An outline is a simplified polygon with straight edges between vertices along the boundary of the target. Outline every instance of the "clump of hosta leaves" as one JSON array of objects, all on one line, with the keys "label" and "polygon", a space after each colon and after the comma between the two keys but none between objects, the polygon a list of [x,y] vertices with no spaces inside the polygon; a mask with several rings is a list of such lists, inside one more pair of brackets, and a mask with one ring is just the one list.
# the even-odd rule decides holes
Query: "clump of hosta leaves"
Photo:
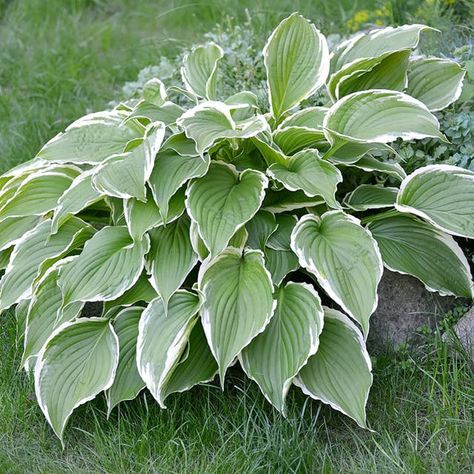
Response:
[{"label": "clump of hosta leaves", "polygon": [[[422,33],[430,29],[419,24],[364,33],[340,45],[330,56],[325,37],[307,20],[295,13],[280,23],[267,41],[263,54],[268,83],[269,111],[261,108],[253,91],[238,91],[227,97],[219,96],[216,72],[226,58],[217,44],[199,46],[186,56],[182,69],[183,86],[172,91],[183,95],[186,108],[171,101],[166,85],[156,77],[145,84],[142,99],[132,108],[123,105],[79,119],[45,145],[34,159],[0,177],[0,241],[5,271],[0,283],[0,309],[16,306],[17,318],[24,323],[23,367],[34,374],[37,402],[60,439],[72,410],[104,391],[110,410],[146,388],[163,408],[169,395],[218,378],[224,388],[227,369],[237,362],[275,408],[285,414],[285,399],[291,385],[353,418],[361,427],[367,427],[365,408],[372,382],[371,363],[365,345],[384,267],[419,278],[431,291],[472,298],[473,286],[469,265],[453,236],[474,237],[474,173],[454,166],[427,166],[408,176],[400,165],[374,157],[380,150],[394,154],[391,141],[430,138],[446,140],[432,111],[446,107],[459,96],[464,72],[454,61],[410,57]],[[328,103],[323,107],[301,107],[301,102],[326,88]],[[85,302],[103,302],[103,315],[91,318],[84,310]]]}]

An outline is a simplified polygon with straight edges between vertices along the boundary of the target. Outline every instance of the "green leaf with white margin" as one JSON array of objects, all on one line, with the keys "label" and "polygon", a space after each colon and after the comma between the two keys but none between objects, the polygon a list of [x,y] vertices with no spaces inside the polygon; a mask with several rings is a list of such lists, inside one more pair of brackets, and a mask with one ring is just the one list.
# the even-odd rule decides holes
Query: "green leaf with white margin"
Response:
[{"label": "green leaf with white margin", "polygon": [[284,113],[315,93],[325,82],[329,71],[329,52],[326,40],[313,24],[299,14],[294,13],[280,23],[272,33],[265,46],[263,52],[269,92],[269,99],[272,115],[278,120]]},{"label": "green leaf with white margin", "polygon": [[411,61],[408,76],[408,86],[407,93],[424,103],[430,111],[438,111],[445,108],[457,100],[461,94],[465,72],[459,64],[452,60],[436,58],[424,58]]},{"label": "green leaf with white margin", "polygon": [[317,107],[308,107],[300,110],[292,114],[285,118],[279,126],[278,129],[290,127],[305,127],[311,129],[317,129],[322,130],[325,115],[329,109],[326,107],[315,106]]},{"label": "green leaf with white margin", "polygon": [[151,229],[164,224],[158,207],[152,197],[150,192],[148,192],[146,203],[133,198],[124,200],[124,216],[130,234],[135,241],[139,241],[143,239],[144,234]]},{"label": "green leaf with white margin", "polygon": [[397,51],[404,49],[415,49],[419,43],[420,33],[425,30],[435,30],[425,25],[417,24],[405,25],[398,27],[388,27],[381,29],[375,29],[367,33],[356,36],[343,43],[331,56],[331,71],[336,71],[342,68],[342,66],[361,58],[372,58],[380,56],[386,53]]},{"label": "green leaf with white margin", "polygon": [[7,218],[1,222],[0,229],[0,250],[3,251],[14,245],[23,237],[25,233],[30,231],[39,224],[41,218],[38,216],[26,216],[22,217],[13,217]]},{"label": "green leaf with white margin", "polygon": [[364,90],[375,89],[404,90],[407,86],[407,71],[411,49],[401,49],[403,50],[392,52],[392,51],[376,57],[358,59],[346,65],[335,73],[331,75],[327,88],[332,100],[335,101],[351,93]]},{"label": "green leaf with white margin", "polygon": [[253,137],[251,139],[252,142],[263,157],[268,166],[274,163],[277,163],[285,165],[288,159],[281,149],[273,142],[273,139],[269,131],[264,131]]},{"label": "green leaf with white margin", "polygon": [[64,266],[60,271],[59,285],[63,292],[64,298],[63,307],[76,301],[104,301],[116,299],[135,284],[139,277],[144,266],[144,256],[149,250],[149,240],[147,235],[141,242],[133,242],[125,226],[109,226],[101,229],[87,242],[78,258]]},{"label": "green leaf with white margin", "polygon": [[181,156],[194,157],[199,155],[196,149],[196,145],[194,140],[187,138],[184,132],[175,133],[167,138],[163,144],[161,150],[172,150]]},{"label": "green leaf with white margin", "polygon": [[166,408],[164,403],[166,383],[170,377],[174,368],[179,361],[188,341],[191,331],[197,320],[197,315],[202,304],[201,296],[184,290],[179,290],[170,299],[167,312],[163,300],[159,297],[152,301],[143,312],[139,324],[139,333],[137,341],[137,365],[140,375],[150,392],[162,408]]},{"label": "green leaf with white margin", "polygon": [[312,355],[316,353],[319,343],[319,336],[323,328],[323,311],[319,296],[312,286],[304,283],[289,282],[283,287],[279,288],[276,292],[277,303],[274,315],[263,332],[255,337],[249,345],[244,348],[240,356],[241,365],[248,376],[257,383],[264,395],[272,405],[286,415],[285,399],[294,378]]},{"label": "green leaf with white margin", "polygon": [[406,178],[406,174],[402,167],[398,163],[394,163],[385,161],[381,161],[374,157],[370,155],[366,155],[354,163],[348,164],[343,166],[355,167],[367,172],[378,172],[386,174],[395,178],[400,181]]},{"label": "green leaf with white margin", "polygon": [[280,150],[287,155],[291,155],[303,149],[313,147],[319,144],[326,143],[326,138],[322,129],[314,129],[306,127],[291,126],[289,127],[280,127],[274,132],[273,137],[274,143],[278,146]]},{"label": "green leaf with white margin", "polygon": [[114,154],[121,153],[129,141],[142,136],[144,132],[133,123],[122,124],[128,114],[122,111],[115,110],[89,114],[79,119],[68,126],[64,132],[57,135],[47,143],[36,156],[44,160],[59,162],[66,162],[86,164],[95,164]]},{"label": "green leaf with white margin", "polygon": [[299,266],[298,258],[292,250],[275,250],[267,246],[264,251],[265,259],[265,265],[271,275],[273,284],[278,287],[285,277],[290,273],[297,270]]},{"label": "green leaf with white margin", "polygon": [[249,169],[239,174],[234,166],[218,162],[210,164],[208,173],[203,177],[195,180],[189,185],[186,193],[187,197],[186,206],[189,215],[193,221],[197,223],[199,235],[213,256],[217,255],[224,249],[235,232],[253,217],[259,209],[263,200],[268,180],[261,172]]},{"label": "green leaf with white margin", "polygon": [[444,165],[432,165],[420,168],[410,175],[402,182],[395,207],[401,212],[415,214],[425,219],[438,228],[450,234],[468,238],[474,238],[474,172],[456,166]]},{"label": "green leaf with white margin", "polygon": [[116,299],[105,302],[103,314],[114,307],[122,306],[127,307],[140,302],[144,302],[148,303],[158,296],[155,290],[150,283],[146,272],[143,272],[135,284],[124,293]]},{"label": "green leaf with white margin", "polygon": [[262,205],[262,210],[266,210],[275,214],[319,205],[324,204],[324,200],[320,197],[309,198],[303,191],[297,191],[289,193],[285,190],[281,191],[273,191],[270,189],[266,194],[264,201]]},{"label": "green leaf with white margin", "polygon": [[63,444],[63,432],[69,418],[75,408],[93,399],[101,392],[110,388],[114,379],[119,358],[119,352],[118,339],[109,321],[101,318],[81,318],[71,322],[67,322],[58,328],[45,345],[39,356],[35,369],[35,389],[38,403],[50,425]]},{"label": "green leaf with white margin", "polygon": [[284,251],[291,250],[291,235],[294,228],[297,222],[296,216],[284,214],[280,214],[276,216],[277,228],[271,235],[266,244],[266,246],[272,249],[277,250],[282,250]]},{"label": "green leaf with white margin", "polygon": [[39,216],[43,215],[52,210],[57,206],[59,199],[62,195],[70,186],[74,178],[65,173],[42,170],[27,177],[24,182],[20,185],[13,197],[0,209],[0,222],[8,217]]},{"label": "green leaf with white margin", "polygon": [[145,119],[151,122],[162,122],[167,126],[171,126],[176,123],[176,120],[184,113],[184,109],[173,102],[167,101],[161,106],[159,107],[149,102],[143,100],[137,103],[133,110],[124,122],[128,123],[133,119]]},{"label": "green leaf with white margin", "polygon": [[145,386],[145,384],[139,374],[136,362],[136,352],[138,333],[138,325],[144,308],[140,307],[130,307],[120,311],[113,321],[113,328],[118,338],[119,352],[119,359],[114,381],[110,388],[105,392],[108,409],[108,416],[120,402],[128,400],[133,400]]},{"label": "green leaf with white margin", "polygon": [[125,201],[124,208],[124,212],[125,220],[129,229],[130,235],[137,241],[141,240],[146,232],[152,228],[159,227],[167,223],[171,223],[180,217],[185,212],[185,195],[184,189],[181,189],[170,199],[166,217],[166,222],[163,218],[159,209],[150,193],[147,194],[147,202],[145,203],[133,198]]},{"label": "green leaf with white margin", "polygon": [[165,102],[167,97],[166,89],[162,81],[157,78],[152,78],[143,85],[143,96],[144,100],[160,108]]},{"label": "green leaf with white margin", "polygon": [[136,198],[142,201],[146,201],[146,189],[145,185],[151,174],[154,166],[155,157],[161,146],[165,132],[165,125],[161,122],[155,122],[148,126],[145,138],[142,143],[129,152],[112,156],[106,160],[96,168],[93,177],[93,184],[97,191],[107,195],[125,199]]},{"label": "green leaf with white margin", "polygon": [[150,251],[146,258],[148,271],[151,275],[150,282],[161,297],[166,311],[170,298],[181,286],[189,273],[197,263],[197,256],[193,249],[190,237],[190,221],[187,215],[184,215],[169,225],[154,229],[149,233],[151,242]]},{"label": "green leaf with white margin", "polygon": [[223,387],[226,372],[237,356],[268,324],[273,314],[275,305],[272,297],[273,287],[270,275],[264,266],[263,253],[257,250],[239,250],[232,248],[227,248],[217,257],[201,266],[198,282],[199,289],[203,292],[205,299],[201,311],[202,322],[210,348],[219,366],[220,381]]},{"label": "green leaf with white margin", "polygon": [[44,345],[55,329],[65,322],[73,319],[80,314],[84,303],[76,303],[63,309],[62,306],[62,292],[57,283],[59,268],[69,259],[62,259],[50,268],[38,284],[32,297],[28,310],[26,328],[24,338],[24,349],[21,364],[28,371],[34,367],[35,360]]},{"label": "green leaf with white margin", "polygon": [[325,117],[324,126],[327,138],[332,143],[342,141],[346,141],[362,143],[387,143],[392,142],[399,138],[406,140],[420,139],[429,137],[436,138],[446,141],[445,137],[439,130],[439,122],[423,103],[403,93],[385,90],[371,90],[354,93],[346,96],[335,103],[329,110]]},{"label": "green leaf with white margin", "polygon": [[162,397],[164,401],[170,394],[174,393],[187,391],[196,385],[212,381],[219,370],[216,362],[208,345],[202,325],[199,320],[193,328],[189,337],[188,344],[186,351],[182,358],[174,368],[167,380],[162,389]]},{"label": "green leaf with white margin", "polygon": [[182,78],[187,90],[201,97],[206,98],[211,100],[216,98],[216,79],[217,65],[219,61],[224,55],[223,49],[215,43],[209,43],[209,44],[196,47],[188,54],[184,57],[184,64],[181,70]]},{"label": "green leaf with white margin", "polygon": [[444,295],[451,295],[469,298],[473,298],[473,283],[469,264],[460,247],[452,237],[432,226],[416,218],[401,214],[397,216],[385,218],[371,222],[368,227],[379,246],[385,266],[390,270],[414,276],[422,281],[429,291],[437,291]]},{"label": "green leaf with white margin", "polygon": [[319,349],[309,360],[307,364],[303,367],[295,381],[295,385],[299,386],[305,394],[324,403],[354,419],[360,427],[367,428],[365,409],[373,378],[371,373],[372,367],[370,357],[366,349],[364,339],[359,330],[346,315],[336,310],[324,307],[324,326],[319,338]]},{"label": "green leaf with white margin", "polygon": [[165,218],[168,214],[168,208],[171,197],[190,179],[204,176],[209,168],[210,158],[207,154],[202,157],[198,156],[182,156],[174,150],[169,149],[161,151],[157,154],[154,168],[149,180],[149,184],[155,200],[162,214]]},{"label": "green leaf with white margin", "polygon": [[94,172],[94,168],[81,174],[74,179],[68,189],[62,194],[57,203],[58,204],[54,211],[52,226],[52,232],[55,233],[59,228],[69,217],[78,213],[87,207],[99,201],[103,196],[92,186],[92,176]]},{"label": "green leaf with white margin", "polygon": [[356,211],[366,211],[372,209],[376,209],[390,207],[394,206],[398,193],[398,188],[392,187],[386,187],[375,185],[362,184],[353,190],[351,193],[347,194],[344,200],[344,205]]},{"label": "green leaf with white margin", "polygon": [[270,177],[283,184],[285,188],[291,191],[301,190],[309,197],[321,196],[327,203],[331,207],[336,208],[340,207],[335,198],[338,183],[342,182],[342,176],[339,170],[332,164],[327,161],[321,159],[317,150],[304,150],[289,158],[287,166],[275,163],[270,166],[267,172]]},{"label": "green leaf with white margin", "polygon": [[94,229],[83,221],[77,218],[73,217],[64,224],[56,234],[51,235],[51,220],[44,220],[36,227],[27,233],[18,241],[10,259],[9,264],[0,282],[0,309],[6,309],[20,300],[31,297],[35,280],[43,274],[45,270],[72,250],[79,247],[92,236]]},{"label": "green leaf with white margin", "polygon": [[268,130],[268,125],[264,117],[260,115],[255,116],[246,121],[237,124],[232,117],[231,112],[232,108],[224,103],[215,101],[206,101],[190,109],[181,116],[177,121],[177,125],[183,129],[187,137],[193,139],[196,143],[197,152],[201,154],[210,148],[218,139],[229,138],[249,138],[255,136],[264,130]]},{"label": "green leaf with white margin", "polygon": [[268,239],[277,227],[275,216],[270,212],[261,210],[255,214],[255,215],[245,226],[248,232],[248,238],[247,247],[254,249],[258,249],[263,251]]},{"label": "green leaf with white margin", "polygon": [[382,259],[376,242],[368,231],[362,227],[357,219],[340,211],[331,211],[324,214],[319,218],[314,215],[305,215],[298,223],[292,233],[291,247],[299,259],[300,265],[316,276],[318,282],[333,300],[361,325],[364,335],[368,335],[369,325],[369,318],[377,306],[377,288],[383,272]]},{"label": "green leaf with white margin", "polygon": [[396,155],[396,151],[390,146],[386,144],[376,143],[343,142],[342,146],[330,148],[328,160],[335,164],[350,165],[358,162],[361,158],[365,157],[370,153],[388,152]]}]

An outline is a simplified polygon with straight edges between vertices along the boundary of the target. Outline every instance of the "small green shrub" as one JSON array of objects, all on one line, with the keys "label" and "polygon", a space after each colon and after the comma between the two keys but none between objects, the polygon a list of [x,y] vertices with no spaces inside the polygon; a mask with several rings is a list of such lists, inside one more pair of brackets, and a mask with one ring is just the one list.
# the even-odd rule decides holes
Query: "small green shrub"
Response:
[{"label": "small green shrub", "polygon": [[[217,72],[225,60],[223,50],[213,42],[196,48],[185,57],[181,72],[184,85],[166,86],[155,77],[142,84],[142,98],[132,106],[121,104],[112,110],[85,115],[47,143],[34,159],[0,176],[0,246],[5,272],[0,282],[0,309],[15,307],[19,325],[24,328],[23,368],[34,373],[37,399],[47,419],[60,439],[73,409],[104,391],[110,412],[121,401],[133,399],[145,386],[163,408],[167,397],[218,377],[223,387],[227,369],[238,360],[246,374],[256,382],[269,402],[284,414],[286,394],[293,383],[307,395],[332,406],[366,427],[365,407],[372,381],[371,362],[365,346],[370,317],[377,305],[377,289],[384,267],[419,278],[431,291],[472,298],[473,284],[468,262],[452,236],[474,237],[474,172],[447,165],[422,167],[408,176],[399,164],[374,157],[377,152],[395,154],[389,142],[430,137],[446,142],[433,111],[445,108],[460,95],[464,71],[452,60],[410,57],[423,31],[430,29],[419,24],[364,33],[340,45],[330,56],[325,37],[307,20],[294,13],[275,29],[263,50],[270,108],[263,111],[254,92],[241,90],[222,97]],[[103,302],[103,315],[91,318],[84,310],[85,302]],[[325,86],[326,106],[301,106]],[[385,182],[376,182],[372,176],[386,176]]]}]

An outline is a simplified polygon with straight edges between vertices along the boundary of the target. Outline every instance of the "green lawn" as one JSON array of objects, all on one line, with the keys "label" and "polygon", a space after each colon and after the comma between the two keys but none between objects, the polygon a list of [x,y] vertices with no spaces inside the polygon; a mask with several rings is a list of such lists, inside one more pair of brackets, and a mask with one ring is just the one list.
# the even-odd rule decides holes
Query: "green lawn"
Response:
[{"label": "green lawn", "polygon": [[[17,347],[14,315],[10,312],[1,315],[0,336],[0,473],[61,472],[85,473],[212,472],[357,472],[472,473],[474,380],[466,358],[457,348],[451,349],[437,336],[428,336],[422,351],[388,355],[375,360],[375,380],[368,406],[368,417],[374,433],[357,429],[356,424],[319,403],[306,400],[297,389],[291,389],[288,419],[279,416],[264,400],[255,385],[244,379],[236,368],[232,371],[223,395],[216,384],[171,397],[168,410],[161,411],[148,395],[119,407],[107,422],[103,398],[76,411],[69,425],[63,451],[36,404],[32,382],[18,368],[22,347]],[[249,14],[262,32],[262,42],[280,18],[296,9],[314,20],[326,35],[346,29],[356,10],[380,8],[380,1],[320,0],[291,2],[282,0],[207,1],[97,0],[0,0],[0,142],[2,153],[1,171],[32,157],[43,143],[74,119],[90,111],[105,108],[111,99],[119,99],[123,83],[135,79],[141,68],[158,63],[161,55],[173,56],[181,47],[201,40],[203,34],[231,15],[243,21]],[[434,46],[449,49],[472,33],[463,26],[456,27],[447,13],[418,1],[392,0],[394,8],[387,21],[429,21],[423,15],[432,14],[433,25],[442,28],[445,40]]]}]

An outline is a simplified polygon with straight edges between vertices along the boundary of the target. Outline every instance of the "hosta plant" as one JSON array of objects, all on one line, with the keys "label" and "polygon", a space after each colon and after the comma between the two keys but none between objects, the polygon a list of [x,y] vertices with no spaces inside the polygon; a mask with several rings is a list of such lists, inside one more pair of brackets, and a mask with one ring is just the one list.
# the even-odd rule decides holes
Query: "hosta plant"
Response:
[{"label": "hosta plant", "polygon": [[[279,24],[264,47],[270,110],[262,110],[252,91],[239,91],[227,98],[219,93],[219,67],[226,58],[218,44],[201,45],[186,56],[182,69],[183,87],[167,87],[157,78],[145,83],[142,100],[82,117],[46,144],[34,159],[0,176],[0,246],[4,272],[0,285],[0,309],[15,307],[24,346],[22,366],[34,376],[37,400],[50,425],[61,439],[68,419],[76,407],[104,392],[110,412],[120,402],[132,399],[146,387],[163,409],[169,395],[217,378],[224,388],[227,370],[237,362],[275,408],[285,414],[285,399],[291,385],[353,418],[361,427],[367,427],[365,407],[372,381],[371,362],[365,344],[384,267],[419,278],[431,292],[472,298],[473,285],[468,262],[453,236],[474,238],[474,173],[452,166],[427,166],[407,176],[400,165],[379,159],[380,151],[393,153],[390,142],[430,137],[446,141],[432,112],[446,107],[460,95],[464,72],[456,63],[440,58],[414,58],[412,52],[427,27],[420,25],[387,28],[355,36],[329,53],[326,38],[307,20],[295,13]],[[305,108],[305,100],[325,88],[327,105]],[[103,302],[102,316],[92,318],[84,308],[86,302]]]}]

